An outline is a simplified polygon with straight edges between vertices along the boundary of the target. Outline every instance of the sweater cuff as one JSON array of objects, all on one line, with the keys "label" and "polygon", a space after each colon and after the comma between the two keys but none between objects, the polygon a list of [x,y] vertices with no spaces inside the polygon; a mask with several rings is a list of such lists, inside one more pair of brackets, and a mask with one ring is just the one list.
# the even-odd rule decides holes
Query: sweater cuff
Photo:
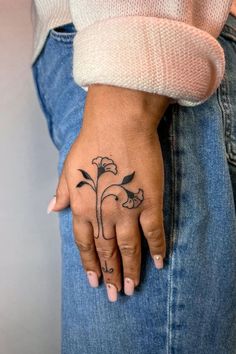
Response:
[{"label": "sweater cuff", "polygon": [[195,106],[205,101],[215,92],[223,77],[225,68],[224,51],[216,39],[208,33],[185,23],[173,20],[154,17],[128,16],[126,17],[116,17],[97,22],[91,25],[77,33],[74,40],[73,74],[76,83],[83,87],[96,83],[111,85],[149,92],[170,97],[182,106]]}]

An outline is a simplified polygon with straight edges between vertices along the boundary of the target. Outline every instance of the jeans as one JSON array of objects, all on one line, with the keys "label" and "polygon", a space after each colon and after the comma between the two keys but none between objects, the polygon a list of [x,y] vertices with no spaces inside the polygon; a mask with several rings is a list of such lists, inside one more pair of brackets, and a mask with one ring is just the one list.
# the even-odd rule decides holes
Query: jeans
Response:
[{"label": "jeans", "polygon": [[[165,168],[164,217],[167,248],[167,254],[164,267],[161,271],[155,270],[145,239],[142,240],[142,264],[141,283],[131,298],[121,293],[116,303],[110,303],[107,299],[104,283],[95,289],[89,287],[72,231],[72,217],[70,207],[59,213],[60,223],[62,267],[61,354],[236,354],[236,217],[235,212],[236,196],[236,17],[230,14],[218,40],[225,51],[226,69],[224,77],[219,88],[205,103],[194,107],[185,107],[175,104],[169,106],[157,130],[160,138]],[[51,139],[59,151],[58,174],[62,169],[64,160],[81,128],[85,101],[87,92],[73,81],[72,72],[73,39],[76,32],[72,23],[59,28],[51,30],[41,53],[32,68],[39,99],[46,118]]]}]

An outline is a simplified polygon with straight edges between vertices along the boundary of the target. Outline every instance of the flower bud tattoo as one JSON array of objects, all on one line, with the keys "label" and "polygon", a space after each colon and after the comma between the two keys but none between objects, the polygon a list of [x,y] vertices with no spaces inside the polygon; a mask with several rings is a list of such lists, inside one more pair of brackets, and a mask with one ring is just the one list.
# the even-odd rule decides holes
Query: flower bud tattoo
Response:
[{"label": "flower bud tattoo", "polygon": [[[107,238],[104,234],[103,220],[102,215],[102,205],[104,200],[108,197],[113,196],[116,201],[120,201],[122,206],[129,209],[137,208],[142,202],[144,198],[144,193],[142,189],[138,189],[138,191],[134,192],[129,190],[124,186],[131,182],[134,178],[135,172],[132,173],[124,177],[120,183],[114,183],[109,185],[102,191],[99,190],[99,180],[104,173],[110,172],[116,175],[118,171],[117,172],[117,167],[113,160],[105,157],[98,156],[92,160],[92,164],[97,165],[97,177],[95,182],[89,173],[81,169],[78,169],[82,174],[85,180],[80,181],[76,186],[76,188],[80,188],[86,185],[90,186],[96,194],[96,215],[98,226],[98,234],[94,236],[99,239],[100,235],[107,240],[114,238],[114,237]],[[120,189],[125,190],[126,199],[121,201],[117,194]],[[97,196],[100,195],[100,198]]]}]

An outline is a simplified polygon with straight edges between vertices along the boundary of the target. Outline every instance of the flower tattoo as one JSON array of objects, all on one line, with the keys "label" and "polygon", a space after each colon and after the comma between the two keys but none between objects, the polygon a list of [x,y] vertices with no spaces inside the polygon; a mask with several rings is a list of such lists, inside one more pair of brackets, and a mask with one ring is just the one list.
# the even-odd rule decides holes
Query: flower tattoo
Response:
[{"label": "flower tattoo", "polygon": [[129,209],[138,207],[141,203],[144,198],[143,194],[144,194],[142,189],[139,189],[137,193],[134,193],[130,191],[127,190],[126,189],[128,198],[126,202],[121,205],[124,207],[129,208]]},{"label": "flower tattoo", "polygon": [[117,167],[112,160],[106,157],[100,157],[100,156],[92,160],[92,164],[96,164],[98,168],[98,176],[106,172],[111,172],[116,175],[117,173]]},{"label": "flower tattoo", "polygon": [[[104,231],[102,215],[102,204],[105,198],[106,198],[112,195],[117,202],[121,199],[120,194],[120,189],[124,191],[125,196],[126,200],[121,200],[121,205],[125,208],[131,209],[136,208],[141,204],[144,199],[144,193],[142,189],[140,189],[136,192],[131,191],[124,187],[124,186],[132,181],[134,177],[135,172],[124,177],[120,183],[114,183],[108,186],[101,192],[99,189],[99,179],[103,173],[112,172],[115,176],[117,173],[117,166],[111,158],[98,156],[92,160],[92,164],[97,165],[97,177],[95,182],[89,173],[81,169],[78,169],[81,173],[85,180],[80,181],[76,186],[76,188],[80,188],[85,185],[89,186],[93,189],[96,194],[96,215],[98,227],[98,233],[94,238],[99,238],[100,234],[106,241],[115,237],[107,237],[104,235]],[[97,196],[100,195],[100,198]]]}]

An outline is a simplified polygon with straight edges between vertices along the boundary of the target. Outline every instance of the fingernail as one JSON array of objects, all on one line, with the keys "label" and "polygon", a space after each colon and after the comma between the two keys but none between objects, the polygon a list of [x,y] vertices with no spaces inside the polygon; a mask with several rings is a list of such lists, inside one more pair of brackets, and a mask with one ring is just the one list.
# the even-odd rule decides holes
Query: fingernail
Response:
[{"label": "fingernail", "polygon": [[96,273],[92,271],[88,271],[87,274],[88,281],[91,287],[95,288],[98,287],[99,283],[97,274]]},{"label": "fingernail", "polygon": [[47,214],[50,214],[52,211],[56,203],[56,197],[54,196],[49,203],[47,209]]},{"label": "fingernail", "polygon": [[155,267],[158,269],[162,269],[163,267],[163,257],[160,255],[156,255],[152,258],[154,258]]},{"label": "fingernail", "polygon": [[126,277],[124,280],[124,290],[125,294],[130,296],[133,295],[134,291],[134,283],[132,279]]},{"label": "fingernail", "polygon": [[109,283],[107,284],[106,285],[108,298],[110,302],[114,302],[117,301],[117,291],[116,287],[112,284]]}]

